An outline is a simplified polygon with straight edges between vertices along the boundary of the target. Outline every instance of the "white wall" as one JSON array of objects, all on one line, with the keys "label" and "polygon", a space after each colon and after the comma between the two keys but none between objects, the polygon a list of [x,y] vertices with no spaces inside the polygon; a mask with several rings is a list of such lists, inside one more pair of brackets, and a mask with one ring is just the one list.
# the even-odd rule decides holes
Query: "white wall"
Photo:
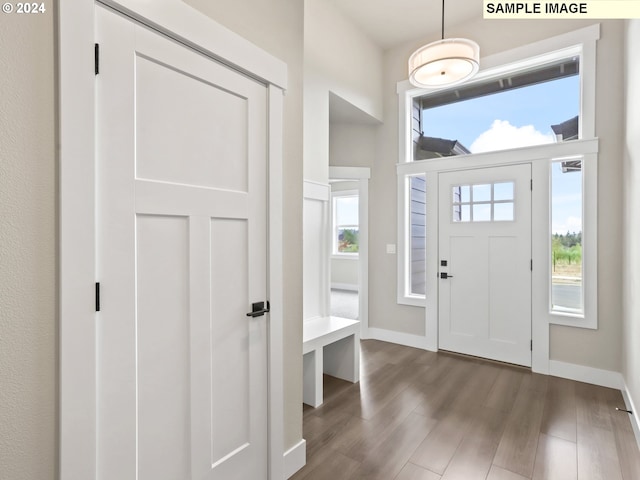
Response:
[{"label": "white wall", "polygon": [[637,62],[637,47],[640,43],[640,20],[633,20],[625,23],[626,59],[625,83],[626,115],[624,150],[624,195],[623,199],[625,232],[624,230],[622,255],[624,259],[623,268],[623,312],[624,316],[623,333],[623,373],[628,389],[636,408],[640,408],[640,223],[637,218],[640,207],[640,66]]},{"label": "white wall", "polygon": [[328,179],[329,151],[329,92],[332,92],[370,116],[378,119],[382,119],[382,68],[383,60],[382,51],[326,0],[305,0],[304,53],[304,179],[327,183]]},{"label": "white wall", "polygon": [[284,382],[285,404],[284,412],[285,432],[285,450],[297,444],[302,437],[302,304],[302,247],[301,243],[302,233],[302,73],[304,7],[302,1],[279,0],[244,0],[240,2],[233,0],[186,0],[186,2],[288,64],[289,86],[284,99],[284,216],[284,295]]},{"label": "white wall", "polygon": [[[622,46],[623,21],[602,22],[601,39],[598,44],[596,135],[600,137],[599,193],[599,286],[598,299],[600,324],[597,331],[556,326],[551,327],[551,359],[619,372],[622,366],[619,346],[622,332],[621,256],[611,252],[620,252],[622,245],[622,182],[622,75],[611,72],[623,72]],[[370,210],[376,214],[371,216],[370,245],[370,326],[424,336],[424,308],[396,305],[395,280],[396,257],[385,253],[385,243],[396,243],[396,179],[395,164],[398,160],[398,97],[395,92],[396,82],[407,79],[406,62],[413,49],[437,38],[433,35],[401,46],[386,52],[384,65],[385,79],[384,124],[378,136],[377,153],[372,172]],[[472,38],[480,44],[483,57],[583,27],[594,22],[582,21],[488,21],[479,19],[465,24],[449,27],[449,37],[462,36]]]},{"label": "white wall", "polygon": [[344,259],[333,257],[331,260],[331,282],[332,288],[355,290],[358,288],[358,273],[359,267],[357,259]]},{"label": "white wall", "polygon": [[37,15],[1,15],[0,20],[0,155],[0,478],[15,480],[44,480],[57,478],[57,347],[56,256],[56,173],[54,51],[54,16],[51,2],[47,2],[48,12]]},{"label": "white wall", "polygon": [[329,165],[334,166],[365,167],[372,167],[374,159],[376,155],[377,141],[377,137],[380,126],[376,125],[353,123],[331,123],[329,129]]}]

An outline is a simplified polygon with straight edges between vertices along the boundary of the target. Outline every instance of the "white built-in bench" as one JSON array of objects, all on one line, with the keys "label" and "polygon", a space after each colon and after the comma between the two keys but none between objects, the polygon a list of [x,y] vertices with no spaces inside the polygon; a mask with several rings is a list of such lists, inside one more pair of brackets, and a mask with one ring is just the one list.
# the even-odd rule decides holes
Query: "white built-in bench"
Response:
[{"label": "white built-in bench", "polygon": [[313,407],[319,407],[323,402],[323,373],[354,383],[359,382],[360,342],[360,321],[330,316],[308,319],[303,322],[303,402]]}]

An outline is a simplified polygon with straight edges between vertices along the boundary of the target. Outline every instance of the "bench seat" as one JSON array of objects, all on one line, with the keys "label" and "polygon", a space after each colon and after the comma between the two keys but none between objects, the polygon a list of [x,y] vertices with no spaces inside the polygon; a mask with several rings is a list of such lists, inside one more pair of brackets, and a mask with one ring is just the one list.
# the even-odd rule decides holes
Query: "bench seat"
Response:
[{"label": "bench seat", "polygon": [[319,407],[323,402],[323,373],[355,383],[359,381],[360,333],[360,321],[331,316],[308,319],[303,322],[303,399],[304,403],[313,407]]}]

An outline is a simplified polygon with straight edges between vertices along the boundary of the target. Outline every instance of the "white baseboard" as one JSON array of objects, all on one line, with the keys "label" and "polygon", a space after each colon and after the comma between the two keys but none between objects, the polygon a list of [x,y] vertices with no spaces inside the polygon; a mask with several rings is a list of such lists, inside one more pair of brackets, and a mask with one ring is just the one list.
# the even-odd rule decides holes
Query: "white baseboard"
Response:
[{"label": "white baseboard", "polygon": [[332,282],[331,285],[331,289],[344,290],[349,291],[353,291],[358,292],[359,288],[358,284],[336,283]]},{"label": "white baseboard", "polygon": [[549,374],[555,376],[592,384],[620,390],[624,390],[624,380],[622,374],[618,372],[611,371],[553,360],[549,360]]},{"label": "white baseboard", "polygon": [[284,453],[284,478],[287,479],[292,476],[306,464],[306,440],[302,439],[299,443],[294,446]]},{"label": "white baseboard", "polygon": [[368,328],[363,337],[361,338],[366,338],[389,342],[430,351],[437,351],[437,346],[430,342],[426,337],[383,329],[377,328]]},{"label": "white baseboard", "polygon": [[640,412],[636,408],[636,406],[625,382],[624,388],[622,390],[623,398],[627,409],[633,412],[633,414],[629,415],[632,426],[639,449],[640,447],[640,421],[639,416]]},{"label": "white baseboard", "polygon": [[[625,384],[622,373],[553,360],[549,360],[549,375],[565,378],[573,380],[625,391]],[[368,328],[362,335],[362,339],[372,339],[389,342],[430,351],[438,351],[436,340],[430,341],[426,337],[383,329],[377,328]],[[634,408],[628,408],[635,412]]]}]

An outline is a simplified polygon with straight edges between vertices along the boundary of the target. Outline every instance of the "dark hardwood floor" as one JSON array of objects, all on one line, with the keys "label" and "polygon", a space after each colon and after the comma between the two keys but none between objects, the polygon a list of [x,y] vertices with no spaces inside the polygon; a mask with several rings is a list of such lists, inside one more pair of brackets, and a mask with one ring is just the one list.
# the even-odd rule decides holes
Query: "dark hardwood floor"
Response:
[{"label": "dark hardwood floor", "polygon": [[404,480],[506,480],[540,479],[577,480],[640,480],[640,454],[627,413],[616,412],[615,407],[625,407],[620,391],[562,379],[535,374],[526,369],[445,353],[434,353],[373,340],[366,340],[362,342],[361,382],[355,385],[325,375],[325,402],[319,409],[304,406],[304,437],[307,441],[307,465],[293,476],[294,480],[334,480],[357,479]]}]

